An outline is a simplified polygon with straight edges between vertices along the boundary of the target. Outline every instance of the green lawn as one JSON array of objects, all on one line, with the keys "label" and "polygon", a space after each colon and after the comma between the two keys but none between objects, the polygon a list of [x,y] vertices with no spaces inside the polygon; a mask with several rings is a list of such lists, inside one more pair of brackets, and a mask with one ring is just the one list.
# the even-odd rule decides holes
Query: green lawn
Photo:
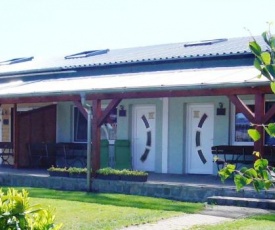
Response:
[{"label": "green lawn", "polygon": [[63,229],[83,230],[98,229],[96,230],[104,229],[109,230],[114,229],[118,229],[124,226],[134,225],[139,224],[156,221],[161,219],[184,214],[185,213],[196,213],[203,209],[203,204],[197,203],[188,203],[155,198],[116,194],[93,193],[79,192],[70,192],[45,189],[31,188],[26,188],[29,192],[30,200],[32,204],[39,203],[45,205],[49,205],[56,210],[56,223],[63,223],[64,225]]},{"label": "green lawn", "polygon": [[192,230],[233,230],[231,229],[238,230],[260,230],[258,229],[265,230],[274,230],[275,228],[275,214],[264,214],[266,215],[261,215],[253,216],[243,219],[235,220],[231,222],[225,222],[221,224],[215,225],[206,225],[194,227],[193,226]]}]

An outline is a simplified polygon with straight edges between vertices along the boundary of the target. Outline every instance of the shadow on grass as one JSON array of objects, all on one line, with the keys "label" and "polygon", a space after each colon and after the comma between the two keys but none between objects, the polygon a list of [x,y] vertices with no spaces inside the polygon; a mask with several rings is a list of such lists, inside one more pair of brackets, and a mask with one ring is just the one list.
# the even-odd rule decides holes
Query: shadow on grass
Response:
[{"label": "shadow on grass", "polygon": [[[64,191],[47,189],[39,188],[25,188],[29,193],[29,197],[47,198],[52,199],[58,199],[72,201],[76,201],[90,203],[94,203],[104,205],[112,205],[124,207],[133,207],[143,209],[160,210],[181,212],[188,213],[196,213],[202,210],[204,206],[202,203],[191,203],[176,201],[165,199],[148,197],[142,196],[128,195],[120,194],[98,193],[77,192],[73,191]],[[22,189],[22,187],[18,188],[16,189]]]}]

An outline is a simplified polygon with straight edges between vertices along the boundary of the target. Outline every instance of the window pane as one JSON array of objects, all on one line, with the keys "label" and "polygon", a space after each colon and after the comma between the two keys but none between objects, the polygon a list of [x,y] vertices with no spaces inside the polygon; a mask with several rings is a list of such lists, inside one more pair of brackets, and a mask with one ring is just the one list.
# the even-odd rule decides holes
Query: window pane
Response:
[{"label": "window pane", "polygon": [[[76,106],[75,108],[74,106],[74,142],[86,142],[87,140],[87,121],[86,119]],[[117,109],[115,108],[109,115],[104,123],[101,128],[101,139],[107,139],[112,140],[116,139],[117,123]]]},{"label": "window pane", "polygon": [[250,123],[246,117],[241,113],[236,113],[235,118],[235,141],[238,142],[250,142],[252,141],[247,132],[250,127]]},{"label": "window pane", "polygon": [[[265,136],[265,144],[267,145],[274,146],[275,144],[275,138],[270,136],[266,133]],[[275,102],[267,102],[266,105],[266,112],[273,106]],[[267,123],[267,124],[271,123],[275,123],[275,116],[273,116]]]},{"label": "window pane", "polygon": [[77,142],[86,142],[87,140],[87,121],[86,119],[78,109],[79,108],[74,108],[74,141]]},{"label": "window pane", "polygon": [[[250,121],[245,117],[243,113],[242,113],[236,109],[235,114],[235,142],[252,142],[252,140],[249,136],[247,131],[248,131],[249,128],[251,128]],[[250,109],[253,113],[254,111],[254,105],[247,105]]]}]

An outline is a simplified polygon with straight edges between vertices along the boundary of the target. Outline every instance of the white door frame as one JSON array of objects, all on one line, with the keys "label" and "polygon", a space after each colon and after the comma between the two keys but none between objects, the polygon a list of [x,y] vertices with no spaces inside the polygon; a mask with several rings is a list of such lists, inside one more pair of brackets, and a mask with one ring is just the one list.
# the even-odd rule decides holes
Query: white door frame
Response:
[{"label": "white door frame", "polygon": [[[134,168],[134,169],[143,170],[145,169],[140,169],[137,167],[138,163],[137,162],[137,158],[140,156],[137,156],[136,142],[138,141],[136,135],[137,125],[137,113],[138,109],[152,109],[154,113],[154,131],[149,135],[151,135],[151,139],[150,141],[152,144],[152,146],[143,146],[145,147],[145,151],[147,150],[151,151],[153,148],[153,158],[151,164],[152,162],[152,170],[149,171],[155,171],[155,157],[156,145],[155,141],[156,129],[156,106],[153,104],[147,104],[145,105],[134,105],[132,111],[132,128],[133,126],[132,133],[132,164]],[[148,131],[152,131],[150,126],[150,128],[146,128],[148,134]],[[148,139],[148,135],[147,134],[147,137]],[[146,135],[146,133],[143,134]]]},{"label": "white door frame", "polygon": [[[191,170],[191,164],[192,150],[191,152],[192,147],[192,143],[196,138],[197,137],[192,135],[196,133],[194,132],[193,131],[193,125],[191,121],[191,108],[198,107],[199,109],[202,108],[208,108],[212,110],[212,119],[211,117],[212,127],[213,133],[210,133],[208,137],[209,137],[209,141],[207,142],[212,141],[209,145],[213,145],[214,125],[214,105],[210,103],[191,103],[187,105],[186,120],[186,154],[186,173],[193,173],[195,172],[190,172]],[[200,174],[213,174],[213,161],[208,160],[209,166],[208,166],[210,170],[209,173],[199,172],[197,173]],[[201,152],[203,155],[203,152],[200,146],[196,148],[197,152]],[[199,127],[196,128],[200,129]]]}]

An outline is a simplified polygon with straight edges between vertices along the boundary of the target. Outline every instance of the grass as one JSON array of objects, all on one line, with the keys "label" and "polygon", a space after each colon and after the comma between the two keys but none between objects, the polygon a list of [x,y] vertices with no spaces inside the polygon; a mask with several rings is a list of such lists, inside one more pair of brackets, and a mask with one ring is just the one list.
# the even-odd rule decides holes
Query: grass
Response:
[{"label": "grass", "polygon": [[271,230],[275,229],[275,214],[266,214],[262,215],[258,215],[245,218],[246,219],[241,219],[223,223],[215,225],[206,225],[196,226],[191,229],[193,230],[232,230],[230,229],[239,230],[259,230],[257,229],[266,230]]},{"label": "grass", "polygon": [[30,203],[35,204],[39,203],[44,205],[53,207],[56,211],[56,223],[63,223],[64,225],[63,229],[67,230],[74,229],[82,230],[102,229],[107,230],[118,229],[127,226],[153,222],[162,219],[180,215],[187,213],[196,213],[203,209],[203,204],[197,203],[188,203],[163,199],[129,195],[97,193],[76,192],[60,191],[47,189],[33,188],[24,188],[29,191]]}]

